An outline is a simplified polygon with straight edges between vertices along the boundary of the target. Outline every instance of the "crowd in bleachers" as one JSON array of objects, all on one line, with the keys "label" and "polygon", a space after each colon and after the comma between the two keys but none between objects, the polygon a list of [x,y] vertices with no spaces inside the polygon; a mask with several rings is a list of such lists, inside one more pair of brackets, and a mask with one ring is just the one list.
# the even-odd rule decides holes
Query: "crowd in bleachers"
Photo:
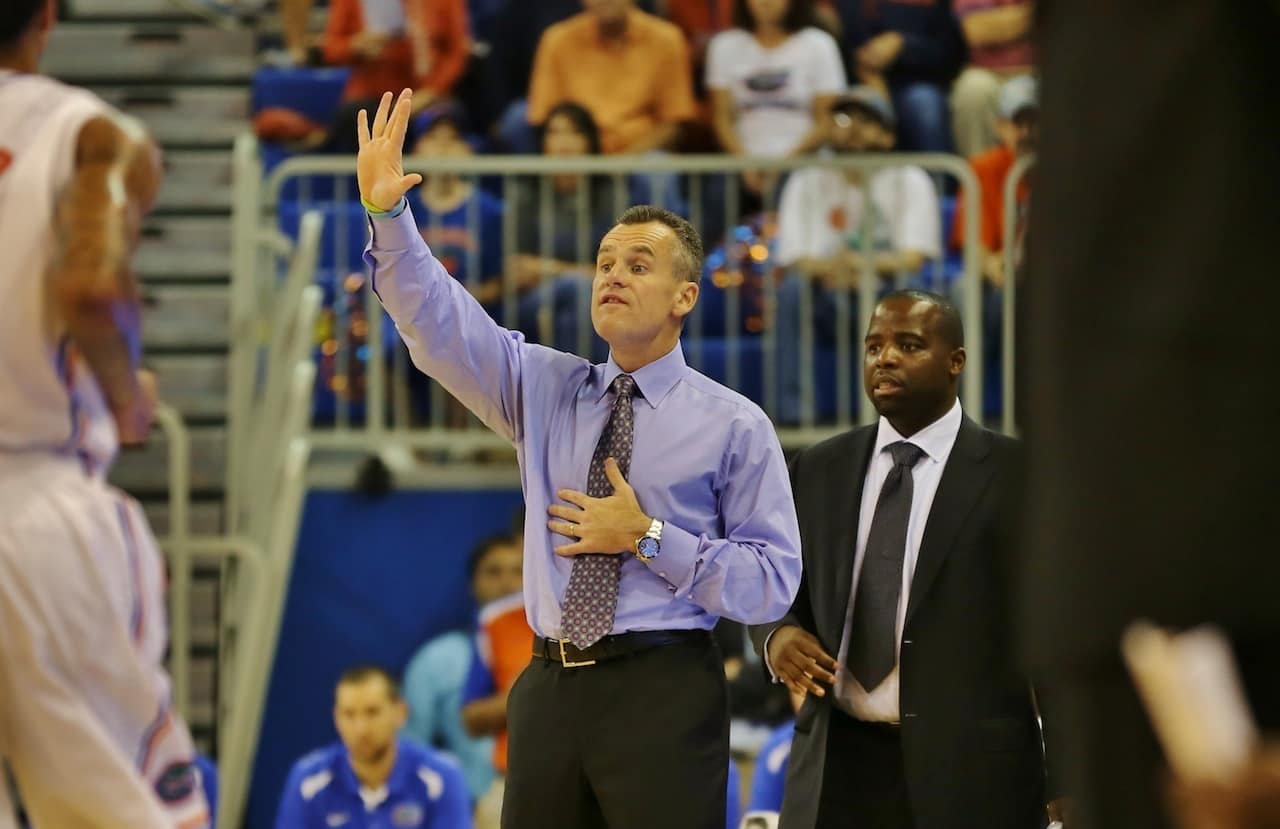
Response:
[{"label": "crowd in bleachers", "polygon": [[[299,65],[264,67],[255,82],[255,124],[268,166],[299,152],[353,153],[355,113],[387,89],[414,88],[415,118],[407,140],[413,155],[443,159],[480,153],[675,157],[689,151],[778,158],[899,151],[958,152],[970,158],[981,186],[986,376],[998,379],[1003,248],[1003,182],[1018,157],[1033,151],[1036,99],[1029,34],[1031,0],[545,0],[535,3],[494,0],[331,0],[324,34],[288,44]],[[604,346],[589,329],[586,285],[596,241],[623,205],[647,200],[699,218],[709,254],[696,330],[702,338],[693,359],[703,371],[764,403],[763,366],[773,360],[782,379],[771,414],[783,423],[829,422],[836,414],[834,342],[851,335],[835,322],[858,317],[833,312],[842,303],[856,309],[856,285],[861,272],[877,272],[883,288],[918,286],[959,296],[963,218],[955,178],[906,165],[863,178],[807,171],[791,177],[749,170],[740,176],[651,174],[518,178],[510,188],[489,177],[433,175],[413,194],[412,209],[433,251],[494,315],[532,340],[602,359]],[[339,300],[351,272],[361,272],[363,218],[348,186],[349,208],[327,206],[349,231],[342,257],[326,254],[331,302]],[[283,194],[304,200],[332,197],[333,183],[292,182]],[[358,402],[358,377],[322,373],[322,386]],[[337,322],[331,352],[364,342]],[[738,287],[736,320],[725,320],[724,287]],[[993,417],[1000,408],[998,383],[987,382],[986,410]],[[814,336],[800,371],[799,331],[811,326]],[[283,228],[296,228],[297,205],[280,205]],[[731,327],[745,335],[728,346],[721,339]],[[776,333],[770,355],[759,333]],[[514,240],[503,232],[507,214],[515,225]],[[800,304],[812,308],[812,320],[801,320]],[[869,264],[858,251],[875,251]]]}]

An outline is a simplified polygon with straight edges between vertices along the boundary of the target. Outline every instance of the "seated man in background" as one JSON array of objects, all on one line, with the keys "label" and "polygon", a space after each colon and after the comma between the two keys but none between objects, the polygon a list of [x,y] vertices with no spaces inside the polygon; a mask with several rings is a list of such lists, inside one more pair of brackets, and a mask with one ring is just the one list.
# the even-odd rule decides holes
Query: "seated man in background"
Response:
[{"label": "seated man in background", "polygon": [[335,697],[334,720],[341,741],[300,758],[289,774],[277,815],[276,829],[305,829],[409,827],[424,829],[472,829],[471,811],[465,780],[459,766],[429,748],[397,736],[408,714],[395,680],[384,669],[361,665],[345,671],[338,683]]},{"label": "seated man in background", "polygon": [[[926,263],[941,256],[941,219],[938,195],[932,178],[917,166],[884,167],[869,175],[859,171],[803,170],[792,175],[783,190],[779,205],[776,262],[788,271],[778,289],[776,314],[780,380],[779,419],[786,424],[801,420],[801,372],[800,361],[801,309],[804,296],[811,290],[815,341],[830,344],[852,332],[836,332],[836,301],[855,293],[861,276],[868,268],[880,278],[884,290],[907,286]],[[855,86],[841,96],[832,109],[829,143],[834,152],[844,154],[887,152],[896,144],[896,114],[888,98],[869,86]],[[851,305],[848,319],[856,329],[858,315]]]},{"label": "seated man in background", "polygon": [[[1004,249],[1007,241],[1004,237],[1006,179],[1017,161],[1035,152],[1038,115],[1037,83],[1032,76],[1022,76],[1006,81],[1000,92],[998,114],[993,126],[1002,140],[998,146],[970,158],[970,163],[981,186],[981,211],[979,237],[983,249],[982,272],[987,283],[997,289],[1003,287],[1006,279]],[[965,228],[962,198],[960,199],[951,242],[958,247],[963,245]],[[1025,177],[1016,195],[1019,218],[1018,225],[1022,222],[1029,191]]]},{"label": "seated man in background", "polygon": [[465,69],[469,51],[468,21],[465,0],[330,0],[324,43],[324,57],[328,64],[351,66],[351,72],[344,94],[344,100],[355,102],[375,98],[385,89],[414,88],[414,111],[419,111],[436,98],[449,95]]},{"label": "seated man in background", "polygon": [[522,592],[517,592],[486,605],[480,612],[479,626],[467,682],[463,695],[462,721],[467,732],[474,737],[495,737],[493,764],[498,776],[477,805],[476,818],[477,829],[495,829],[499,826],[507,765],[507,700],[509,691],[532,657],[534,635],[527,620]]},{"label": "seated man in background", "polygon": [[1031,26],[1034,8],[1031,0],[954,0],[954,7],[969,49],[969,64],[955,81],[950,98],[956,153],[966,157],[976,155],[998,144],[1001,138],[994,127],[1002,83],[1014,77],[1029,74],[1033,69],[1034,52],[1031,40]]},{"label": "seated man in background", "polygon": [[672,148],[679,137],[681,124],[696,117],[689,49],[683,35],[675,25],[635,8],[634,0],[584,0],[587,10],[549,28],[538,45],[529,93],[528,120],[531,125],[542,125],[555,105],[572,100],[587,108],[601,129],[602,147],[606,154],[627,153],[636,154]]},{"label": "seated man in background", "polygon": [[[474,634],[468,631],[453,631],[434,638],[418,650],[405,669],[404,693],[410,711],[404,733],[422,743],[438,747],[455,756],[463,767],[471,800],[476,801],[488,791],[494,778],[492,760],[494,741],[489,738],[478,739],[469,735],[461,722],[462,694],[470,668]],[[517,522],[512,535],[490,537],[477,546],[468,560],[468,572],[472,594],[478,606],[484,606],[500,598],[522,590],[523,553],[520,538],[524,528]]]}]

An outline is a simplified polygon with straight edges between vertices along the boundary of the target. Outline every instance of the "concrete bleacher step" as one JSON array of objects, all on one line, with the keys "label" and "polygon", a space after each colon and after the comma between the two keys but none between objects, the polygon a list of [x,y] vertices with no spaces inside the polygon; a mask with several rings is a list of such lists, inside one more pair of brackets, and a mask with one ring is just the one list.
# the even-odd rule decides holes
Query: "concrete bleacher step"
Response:
[{"label": "concrete bleacher step", "polygon": [[177,349],[202,350],[226,348],[228,341],[229,311],[229,288],[224,285],[190,285],[177,284],[148,286],[147,293],[154,304],[146,309],[143,322],[144,346],[149,349],[173,350]]},{"label": "concrete bleacher step", "polygon": [[156,373],[161,398],[176,409],[187,420],[207,421],[225,416],[225,399],[227,391],[227,357],[223,354],[162,354],[147,358],[148,366]]},{"label": "concrete bleacher step", "polygon": [[91,85],[92,90],[108,102],[142,121],[163,146],[229,148],[238,134],[244,130],[250,114],[250,93],[246,88],[227,87],[112,86]]},{"label": "concrete bleacher step", "polygon": [[67,16],[78,21],[99,20],[181,20],[187,22],[196,22],[202,19],[171,0],[64,0]]},{"label": "concrete bleacher step", "polygon": [[[168,442],[162,433],[155,433],[145,447],[127,449],[121,452],[110,476],[112,483],[128,492],[147,494],[163,494],[168,490]],[[192,489],[197,492],[221,491],[225,480],[226,452],[227,439],[225,427],[191,425],[189,429],[190,444],[190,475]]]},{"label": "concrete bleacher step", "polygon": [[[223,505],[220,501],[193,501],[188,506],[188,525],[191,533],[197,535],[215,535],[223,532]],[[169,506],[167,500],[158,500],[143,503],[143,508],[154,534],[161,537],[168,535],[171,527]]]},{"label": "concrete bleacher step", "polygon": [[135,271],[145,283],[197,279],[205,280],[214,279],[225,280],[229,277],[231,266],[231,233],[228,218],[219,216],[153,216],[147,219],[134,262]]},{"label": "concrete bleacher step", "polygon": [[210,83],[247,83],[254,68],[253,36],[251,31],[224,31],[200,24],[103,23],[73,22],[59,25],[52,33],[42,64],[43,71],[65,81],[104,84],[122,82],[154,83],[158,77],[173,83],[189,82]]},{"label": "concrete bleacher step", "polygon": [[202,212],[224,214],[230,211],[232,198],[231,165],[227,152],[219,150],[183,151],[165,152],[165,175],[158,197],[155,209],[158,214]]}]

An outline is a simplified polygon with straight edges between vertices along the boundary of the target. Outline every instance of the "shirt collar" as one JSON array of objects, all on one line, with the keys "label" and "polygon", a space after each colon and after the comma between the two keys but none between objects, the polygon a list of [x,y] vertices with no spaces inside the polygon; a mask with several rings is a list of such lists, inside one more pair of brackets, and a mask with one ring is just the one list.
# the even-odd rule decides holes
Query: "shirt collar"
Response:
[{"label": "shirt collar", "polygon": [[900,441],[906,441],[920,448],[932,460],[937,462],[946,456],[956,440],[963,417],[962,408],[958,398],[949,411],[944,415],[909,438],[902,437],[885,416],[880,418],[873,457],[877,457],[888,445]]},{"label": "shirt collar", "polygon": [[[630,373],[640,393],[651,408],[656,408],[686,372],[687,365],[683,353],[681,344],[678,340],[673,349],[662,357]],[[597,366],[600,385],[594,391],[594,398],[598,402],[610,388],[617,376],[624,373],[611,354],[606,362]]]},{"label": "shirt collar", "polygon": [[[396,747],[396,759],[392,769],[384,785],[387,794],[384,803],[403,791],[407,777],[413,773],[413,761],[408,755],[404,740],[397,738]],[[339,764],[339,774],[344,784],[350,791],[359,794],[362,785],[355,775],[347,750],[343,747],[341,756],[343,761]]]}]

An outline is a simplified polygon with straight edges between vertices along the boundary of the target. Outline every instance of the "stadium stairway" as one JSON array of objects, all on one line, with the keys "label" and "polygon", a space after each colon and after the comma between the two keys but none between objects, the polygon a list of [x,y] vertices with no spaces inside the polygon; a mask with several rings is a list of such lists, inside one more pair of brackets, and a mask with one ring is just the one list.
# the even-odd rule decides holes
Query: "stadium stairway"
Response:
[{"label": "stadium stairway", "polygon": [[[157,372],[163,398],[183,415],[189,427],[192,445],[192,532],[221,533],[224,476],[230,256],[230,151],[234,136],[245,129],[249,112],[249,82],[254,66],[254,32],[220,30],[166,0],[64,0],[63,17],[52,36],[42,67],[51,76],[88,88],[145,123],[164,147],[167,172],[156,209],[147,221],[135,264],[148,298],[144,332],[148,364]],[[192,640],[189,717],[196,741],[205,752],[216,753],[219,567],[197,568],[191,598]],[[168,532],[166,446],[159,432],[146,449],[121,453],[112,480],[141,499],[159,536]]]}]

